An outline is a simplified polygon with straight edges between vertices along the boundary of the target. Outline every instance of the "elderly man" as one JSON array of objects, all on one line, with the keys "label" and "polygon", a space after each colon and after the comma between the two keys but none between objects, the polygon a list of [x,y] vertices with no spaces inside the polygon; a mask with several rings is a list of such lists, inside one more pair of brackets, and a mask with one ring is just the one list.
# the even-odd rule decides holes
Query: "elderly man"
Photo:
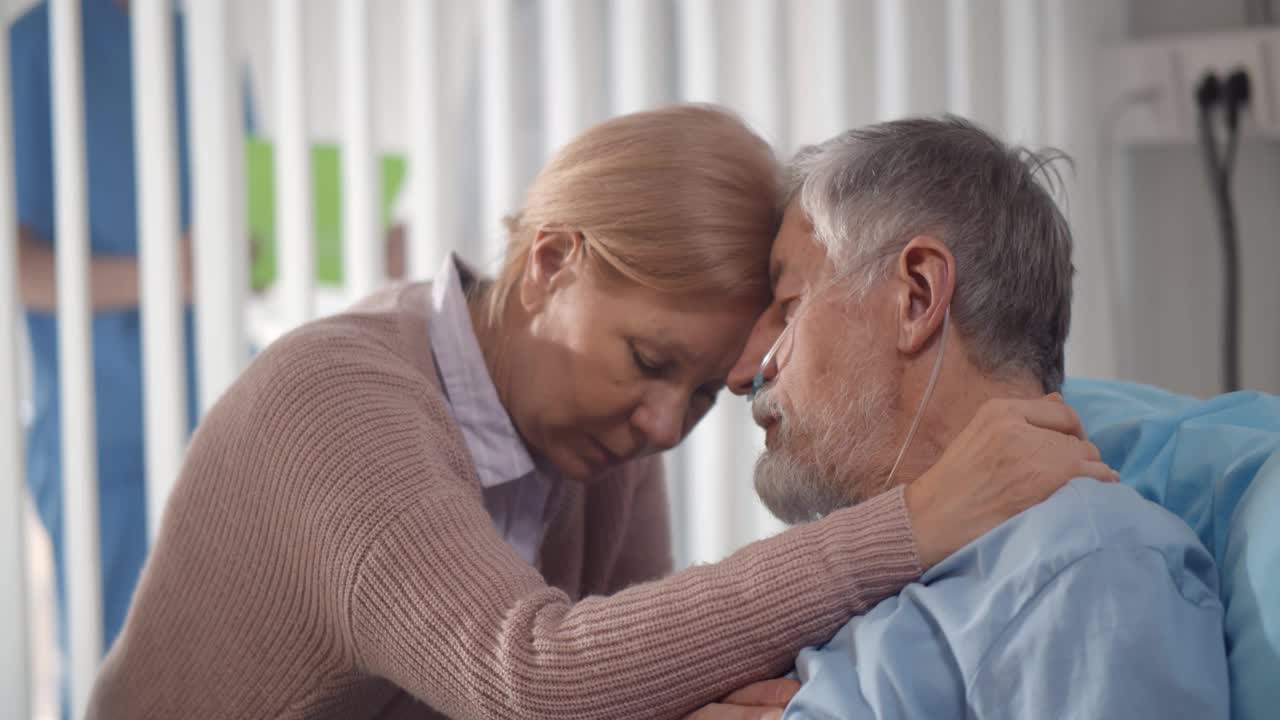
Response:
[{"label": "elderly man", "polygon": [[[767,432],[767,450],[757,465],[756,489],[773,512],[789,522],[806,521],[873,496],[891,484],[907,484],[949,451],[951,441],[988,399],[1037,397],[1060,388],[1071,298],[1071,236],[1067,223],[1040,179],[1050,158],[1005,145],[966,121],[947,118],[902,120],[852,131],[802,152],[792,164],[789,206],[772,254],[773,304],[760,320],[730,380],[736,392],[754,393],[753,414]],[[786,710],[790,718],[1226,718],[1228,685],[1216,571],[1212,558],[1182,522],[1127,487],[1077,479],[1045,502],[998,527],[930,570],[920,581],[848,624],[824,647],[803,651],[795,668],[802,685]]]}]

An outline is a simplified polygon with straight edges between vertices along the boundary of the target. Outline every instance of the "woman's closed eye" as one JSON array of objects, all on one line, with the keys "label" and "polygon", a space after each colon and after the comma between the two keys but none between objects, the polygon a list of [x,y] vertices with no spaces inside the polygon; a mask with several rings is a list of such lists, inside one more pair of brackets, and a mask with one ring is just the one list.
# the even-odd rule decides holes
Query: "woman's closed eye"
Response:
[{"label": "woman's closed eye", "polygon": [[631,348],[633,362],[639,371],[647,377],[654,378],[661,378],[666,375],[670,367],[669,363],[664,362],[655,358],[648,357],[637,348],[633,344]]}]

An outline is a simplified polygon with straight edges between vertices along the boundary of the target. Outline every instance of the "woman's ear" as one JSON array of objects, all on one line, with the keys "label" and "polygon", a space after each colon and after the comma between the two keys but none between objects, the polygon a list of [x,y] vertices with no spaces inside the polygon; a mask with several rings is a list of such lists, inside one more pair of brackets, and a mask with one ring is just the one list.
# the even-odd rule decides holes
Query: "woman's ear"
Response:
[{"label": "woman's ear", "polygon": [[906,354],[914,354],[923,350],[941,327],[955,288],[955,259],[946,244],[932,235],[919,235],[909,241],[898,256],[895,273],[900,289],[898,298],[899,350]]},{"label": "woman's ear", "polygon": [[533,312],[542,307],[557,289],[566,285],[577,273],[581,262],[585,256],[585,243],[581,233],[561,228],[544,228],[538,230],[530,247],[526,267],[521,281],[520,296],[521,302],[528,311]]}]

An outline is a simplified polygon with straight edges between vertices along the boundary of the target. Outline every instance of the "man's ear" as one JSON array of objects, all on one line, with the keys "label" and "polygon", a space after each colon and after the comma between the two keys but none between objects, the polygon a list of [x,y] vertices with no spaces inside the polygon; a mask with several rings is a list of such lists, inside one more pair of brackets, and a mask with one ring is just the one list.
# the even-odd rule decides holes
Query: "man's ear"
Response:
[{"label": "man's ear", "polygon": [[914,354],[923,350],[941,327],[955,288],[955,259],[946,244],[932,235],[919,235],[909,241],[898,256],[894,274],[899,286],[897,301],[899,328],[898,350],[906,354]]},{"label": "man's ear", "polygon": [[538,230],[531,245],[520,287],[520,299],[523,306],[532,313],[538,310],[556,290],[567,285],[580,270],[580,265],[585,256],[586,249],[582,233],[560,228],[544,228]]}]

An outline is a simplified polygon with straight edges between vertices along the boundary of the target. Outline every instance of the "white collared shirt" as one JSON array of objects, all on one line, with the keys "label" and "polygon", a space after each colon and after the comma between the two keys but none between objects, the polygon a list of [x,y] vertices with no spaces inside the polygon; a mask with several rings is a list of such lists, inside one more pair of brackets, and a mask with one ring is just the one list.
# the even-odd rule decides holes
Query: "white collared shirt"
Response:
[{"label": "white collared shirt", "polygon": [[551,472],[537,466],[514,427],[490,376],[472,324],[463,287],[463,272],[470,278],[474,274],[451,252],[432,285],[429,333],[435,361],[446,396],[478,474],[486,507],[500,535],[530,564],[535,563],[551,511],[558,481]]}]

